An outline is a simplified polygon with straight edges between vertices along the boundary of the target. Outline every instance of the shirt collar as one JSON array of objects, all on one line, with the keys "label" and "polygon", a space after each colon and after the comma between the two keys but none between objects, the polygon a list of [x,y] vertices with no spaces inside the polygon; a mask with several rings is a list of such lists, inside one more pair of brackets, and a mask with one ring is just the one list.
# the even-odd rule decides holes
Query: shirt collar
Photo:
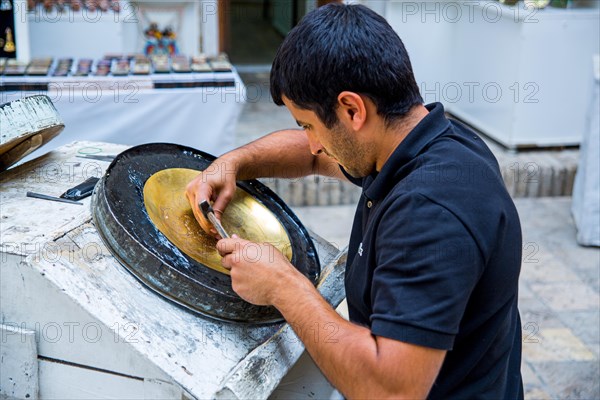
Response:
[{"label": "shirt collar", "polygon": [[442,103],[433,103],[425,106],[429,112],[413,129],[397,147],[383,166],[379,173],[374,173],[364,179],[363,185],[365,196],[372,200],[378,200],[384,197],[401,178],[400,170],[407,163],[413,159],[432,141],[443,133],[450,127],[450,123],[445,116]]}]

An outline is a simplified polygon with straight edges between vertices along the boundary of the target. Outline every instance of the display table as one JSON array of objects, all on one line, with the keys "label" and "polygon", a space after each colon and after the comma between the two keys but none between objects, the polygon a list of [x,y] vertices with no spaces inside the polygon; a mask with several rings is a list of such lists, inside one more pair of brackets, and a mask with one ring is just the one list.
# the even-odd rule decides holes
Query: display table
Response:
[{"label": "display table", "polygon": [[[24,197],[27,190],[56,195],[89,177],[102,175],[109,163],[76,157],[96,148],[104,154],[115,154],[127,148],[121,145],[93,142],[75,142],[35,160],[0,174],[0,225],[2,267],[0,271],[1,330],[4,344],[0,361],[0,394],[21,398],[266,398],[295,363],[303,350],[302,344],[287,323],[264,325],[240,324],[214,320],[191,313],[161,298],[141,284],[119,264],[103,244],[91,220],[90,197],[83,200],[84,205],[66,204]],[[318,289],[331,304],[337,306],[344,296],[343,279],[346,254],[313,234],[322,268]]]},{"label": "display table", "polygon": [[[212,73],[210,79],[212,83],[218,79],[235,82],[232,86],[216,86],[161,89],[152,89],[152,76],[142,77],[133,76],[120,78],[102,79],[91,77],[86,80],[71,80],[53,81],[48,86],[48,91],[39,92],[18,91],[0,92],[0,104],[33,94],[47,94],[52,100],[65,123],[65,130],[46,146],[28,156],[27,161],[58,147],[76,140],[88,140],[133,145],[151,142],[168,142],[186,145],[218,156],[234,147],[234,129],[245,100],[245,87],[236,72],[226,73]],[[163,74],[158,79],[164,83],[186,79],[187,74]],[[22,81],[37,79],[28,77],[12,78]]]}]

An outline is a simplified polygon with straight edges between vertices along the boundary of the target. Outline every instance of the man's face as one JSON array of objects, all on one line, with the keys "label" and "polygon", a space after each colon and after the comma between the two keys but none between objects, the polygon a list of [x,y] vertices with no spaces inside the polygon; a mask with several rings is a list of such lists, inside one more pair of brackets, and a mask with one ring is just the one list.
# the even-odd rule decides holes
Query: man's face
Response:
[{"label": "man's face", "polygon": [[342,165],[347,172],[354,177],[364,177],[370,174],[374,169],[368,158],[369,149],[357,139],[356,133],[350,129],[340,120],[330,129],[323,124],[315,112],[309,110],[298,108],[292,101],[283,96],[283,101],[286,106],[298,124],[306,133],[309,141],[311,153],[315,155],[323,153]]}]

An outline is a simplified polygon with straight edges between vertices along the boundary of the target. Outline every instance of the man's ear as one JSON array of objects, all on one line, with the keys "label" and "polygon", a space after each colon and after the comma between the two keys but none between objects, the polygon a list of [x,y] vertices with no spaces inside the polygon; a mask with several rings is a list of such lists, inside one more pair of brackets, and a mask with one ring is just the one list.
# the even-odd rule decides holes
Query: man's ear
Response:
[{"label": "man's ear", "polygon": [[339,94],[337,99],[338,101],[338,119],[342,121],[353,129],[358,131],[365,124],[367,117],[367,109],[363,98],[357,93],[348,91],[344,91]]}]

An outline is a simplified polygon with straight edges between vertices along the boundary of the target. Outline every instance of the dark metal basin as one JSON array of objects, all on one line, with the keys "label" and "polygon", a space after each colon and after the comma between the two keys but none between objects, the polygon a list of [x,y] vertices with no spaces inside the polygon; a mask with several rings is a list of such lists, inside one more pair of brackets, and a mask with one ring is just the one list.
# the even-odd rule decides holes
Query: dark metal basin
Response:
[{"label": "dark metal basin", "polygon": [[[153,143],[134,147],[118,155],[108,168],[105,175],[96,186],[92,201],[92,215],[98,231],[110,250],[123,266],[145,285],[160,295],[194,312],[214,318],[240,322],[267,323],[279,321],[283,318],[274,307],[254,306],[243,300],[232,290],[230,277],[191,258],[169,241],[152,223],[144,205],[143,190],[146,180],[156,172],[170,168],[206,169],[216,157],[188,147],[173,144]],[[285,228],[292,246],[292,264],[315,284],[319,276],[320,267],[315,247],[307,231],[298,219],[282,200],[266,186],[255,180],[238,182],[238,186],[268,208]]]}]

